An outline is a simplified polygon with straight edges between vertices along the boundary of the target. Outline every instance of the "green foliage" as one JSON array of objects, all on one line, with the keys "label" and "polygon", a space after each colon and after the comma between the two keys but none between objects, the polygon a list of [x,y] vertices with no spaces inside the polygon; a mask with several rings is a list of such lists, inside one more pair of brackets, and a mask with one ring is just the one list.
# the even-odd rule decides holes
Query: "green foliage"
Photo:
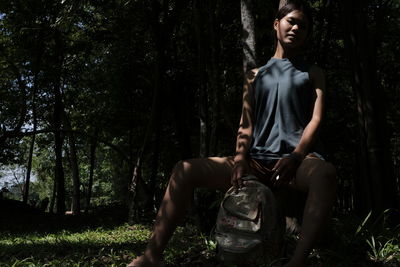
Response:
[{"label": "green foliage", "polygon": [[[81,227],[71,227],[72,220],[64,227],[59,227],[60,223],[46,223],[42,228],[35,231],[21,231],[13,225],[9,230],[0,232],[0,266],[82,266],[123,266],[142,253],[150,234],[151,226],[140,224],[129,225],[124,223],[117,223],[112,220],[110,224],[86,226],[88,219],[75,217],[75,222]],[[372,217],[362,219],[350,214],[334,217],[325,237],[309,257],[307,266],[344,266],[375,266],[379,264],[386,266],[399,266],[399,255],[400,225],[393,227],[384,223],[388,218],[384,216],[372,220]],[[216,243],[214,239],[205,236],[191,223],[177,228],[164,255],[168,266],[219,266],[215,256]],[[92,217],[94,222],[98,222],[101,218]],[[292,242],[297,242],[295,237]],[[30,229],[34,226],[26,226]]]},{"label": "green foliage", "polygon": [[383,244],[380,240],[376,242],[374,236],[371,236],[370,240],[366,240],[366,241],[370,247],[370,251],[368,251],[368,255],[372,261],[381,263],[386,264],[400,264],[400,247],[398,242],[399,242],[398,238],[392,238],[386,241],[384,237],[382,238],[384,243]]},{"label": "green foliage", "polygon": [[310,257],[310,262],[315,263],[322,262],[328,266],[354,266],[355,262],[359,266],[376,266],[376,264],[382,264],[382,266],[396,266],[400,264],[399,259],[400,248],[398,245],[400,242],[400,225],[393,225],[389,220],[389,213],[394,211],[387,210],[378,217],[373,217],[370,212],[365,218],[360,219],[356,216],[350,214],[340,215],[334,219],[326,236],[326,240],[317,248],[313,252]]},{"label": "green foliage", "polygon": [[[196,157],[199,153],[199,117],[215,118],[215,133],[210,125],[206,131],[216,139],[212,154],[221,156],[232,155],[240,112],[242,83],[242,52],[239,2],[207,1],[199,24],[194,18],[197,11],[194,1],[189,1],[183,10],[177,11],[178,1],[162,1],[171,4],[158,11],[145,0],[89,1],[52,1],[42,0],[20,1],[0,1],[0,165],[5,166],[18,166],[21,170],[20,181],[24,175],[31,136],[26,133],[32,131],[35,107],[39,133],[36,137],[33,159],[33,171],[37,178],[31,185],[31,200],[38,200],[52,196],[54,179],[54,135],[53,131],[54,87],[57,82],[61,84],[63,104],[75,133],[83,201],[88,191],[90,164],[90,143],[97,137],[96,158],[91,202],[94,207],[127,200],[132,167],[142,146],[150,115],[160,55],[163,57],[161,93],[160,148],[155,197],[159,202],[175,162],[184,157]],[[352,87],[352,73],[345,48],[343,15],[339,1],[309,0],[314,10],[315,27],[306,56],[310,62],[315,62],[325,70],[327,81],[326,97],[327,101],[326,116],[321,134],[332,162],[337,167],[339,180],[337,208],[347,210],[354,209],[353,196],[357,176],[359,131],[357,113],[357,103]],[[121,266],[140,253],[149,234],[149,227],[138,225],[131,227],[123,225],[111,229],[99,228],[87,230],[24,234],[0,233],[0,266]],[[340,216],[333,220],[331,245],[315,249],[309,261],[316,266],[324,262],[328,266],[352,266],[355,261],[361,264],[399,264],[399,227],[390,227],[385,223],[385,213],[376,220],[370,215],[361,220],[353,216]],[[400,175],[400,88],[399,84],[400,60],[399,21],[400,1],[368,1],[368,31],[376,36],[377,52],[376,62],[380,89],[386,93],[385,105],[390,129],[390,144],[397,183]],[[214,240],[202,236],[211,230],[220,194],[198,190],[198,210],[205,219],[201,234],[191,226],[179,228],[166,253],[168,264],[213,264]],[[263,65],[272,54],[271,26],[276,7],[272,1],[256,1],[256,34],[259,65]],[[153,172],[152,160],[157,141],[152,135],[143,158],[142,178],[147,185]],[[62,133],[64,138],[63,157],[68,205],[72,194],[71,171],[66,133]],[[62,65],[58,67],[55,51],[57,33],[61,40],[63,56]],[[13,189],[16,198],[20,200],[20,182]],[[208,42],[211,32],[215,33],[214,43]],[[196,36],[196,26],[200,29],[203,39]],[[202,63],[205,74],[201,77],[199,67]],[[206,95],[205,105],[200,98],[201,93]],[[215,91],[210,87],[217,79]],[[200,40],[208,40],[199,47]],[[199,111],[204,104],[205,110]]]},{"label": "green foliage", "polygon": [[394,266],[400,264],[400,225],[393,227],[389,227],[386,222],[388,215],[386,215],[394,211],[389,210],[385,210],[374,222],[372,222],[368,228],[364,225],[370,220],[371,213],[368,215],[360,226],[356,234],[361,234],[365,238],[365,242],[369,245],[369,249],[367,253],[369,257],[373,262],[390,265]]},{"label": "green foliage", "polygon": [[[198,156],[200,143],[199,117],[204,117],[207,122],[209,156],[224,156],[233,154],[242,96],[242,56],[240,12],[239,2],[205,1],[200,12],[194,1],[188,1],[184,9],[179,9],[180,1],[166,1],[170,5],[156,10],[148,1],[47,1],[43,0],[21,1],[10,0],[0,2],[0,163],[6,165],[17,164],[23,167],[27,164],[27,154],[31,136],[26,133],[32,131],[35,107],[38,126],[32,168],[38,179],[31,191],[41,198],[52,196],[54,177],[54,92],[56,84],[60,84],[64,109],[70,120],[72,129],[76,136],[82,200],[87,195],[90,169],[90,144],[96,136],[97,143],[92,202],[93,206],[128,200],[128,185],[131,178],[133,165],[143,144],[147,124],[150,119],[154,89],[160,80],[160,136],[159,141],[152,135],[143,157],[142,179],[148,185],[153,171],[153,159],[156,143],[160,143],[156,178],[155,199],[159,201],[174,163],[180,159]],[[357,176],[359,132],[357,113],[357,103],[352,87],[352,74],[345,46],[345,28],[340,1],[309,0],[314,16],[314,31],[305,55],[308,60],[316,63],[325,70],[327,81],[326,95],[327,103],[325,120],[321,133],[330,160],[337,167],[339,180],[339,196],[337,206],[342,209],[354,209],[353,193]],[[400,92],[398,74],[400,69],[399,46],[399,1],[386,1],[381,5],[373,0],[366,2],[369,7],[368,31],[377,36],[378,52],[376,60],[380,87],[386,94],[385,104],[390,133],[390,144],[397,181],[399,176],[400,142],[399,114]],[[273,43],[270,33],[277,2],[255,0],[258,65],[263,65],[273,53]],[[68,154],[67,135],[63,133],[64,141],[63,164],[66,177],[67,202],[72,196],[71,170]],[[57,66],[56,50],[58,37],[62,50],[62,64]],[[201,15],[199,21],[195,19],[197,12]]]},{"label": "green foliage", "polygon": [[[25,234],[19,234],[7,232],[1,233],[0,244],[0,266],[75,266],[124,266],[135,257],[141,254],[150,235],[150,227],[138,224],[131,226],[125,224],[108,228],[98,228],[83,230],[63,230],[52,233],[40,232]],[[192,263],[202,263],[213,262],[213,251],[209,248],[207,249],[203,240],[196,229],[192,226],[188,225],[187,227],[178,227],[178,228],[165,254],[165,258],[168,264],[172,266],[178,263],[183,264],[180,266],[188,266]],[[52,231],[51,227],[46,231]]]}]

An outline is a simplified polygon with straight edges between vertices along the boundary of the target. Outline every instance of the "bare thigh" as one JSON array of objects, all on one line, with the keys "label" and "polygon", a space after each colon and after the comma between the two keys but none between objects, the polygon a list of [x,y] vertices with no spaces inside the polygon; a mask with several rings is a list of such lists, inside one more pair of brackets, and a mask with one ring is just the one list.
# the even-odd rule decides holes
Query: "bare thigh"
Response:
[{"label": "bare thigh", "polygon": [[319,183],[322,182],[329,184],[333,183],[334,185],[336,178],[336,171],[334,166],[330,163],[315,157],[308,157],[303,160],[296,173],[296,177],[292,185],[294,189],[304,192],[308,192],[311,185],[317,182]]},{"label": "bare thigh", "polygon": [[176,164],[173,173],[173,177],[185,183],[189,183],[193,187],[201,187],[206,188],[217,189],[225,191],[231,186],[231,176],[232,170],[234,163],[233,157],[211,157],[207,158],[199,158],[180,161]]}]

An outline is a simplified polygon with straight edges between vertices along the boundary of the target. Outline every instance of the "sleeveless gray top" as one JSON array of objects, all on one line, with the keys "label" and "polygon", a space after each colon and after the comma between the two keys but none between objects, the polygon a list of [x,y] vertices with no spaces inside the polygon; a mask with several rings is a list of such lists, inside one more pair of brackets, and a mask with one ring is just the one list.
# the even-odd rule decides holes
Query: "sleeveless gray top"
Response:
[{"label": "sleeveless gray top", "polygon": [[[299,142],[304,129],[311,119],[316,96],[315,89],[314,91],[308,73],[310,65],[299,59],[283,59],[271,58],[264,66],[260,68],[253,83],[254,95],[254,125],[252,143],[249,153],[252,158],[263,160],[268,162],[279,159],[290,154],[295,148]],[[308,153],[313,153],[317,156],[323,159],[321,146],[318,139]]]}]

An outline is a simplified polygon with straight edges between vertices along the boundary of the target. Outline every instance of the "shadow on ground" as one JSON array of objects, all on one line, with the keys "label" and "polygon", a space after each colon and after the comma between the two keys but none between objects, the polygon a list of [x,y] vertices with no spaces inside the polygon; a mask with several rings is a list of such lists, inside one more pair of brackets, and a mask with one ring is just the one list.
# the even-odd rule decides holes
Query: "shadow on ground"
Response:
[{"label": "shadow on ground", "polygon": [[116,226],[127,222],[127,209],[124,205],[118,204],[97,208],[88,214],[74,215],[59,215],[46,213],[28,205],[24,204],[20,201],[6,199],[2,199],[0,202],[0,208],[1,212],[0,217],[0,231],[5,231],[13,233],[21,233],[38,232],[53,233],[65,230],[77,232],[88,229],[91,229],[101,227],[105,229],[111,229]]}]

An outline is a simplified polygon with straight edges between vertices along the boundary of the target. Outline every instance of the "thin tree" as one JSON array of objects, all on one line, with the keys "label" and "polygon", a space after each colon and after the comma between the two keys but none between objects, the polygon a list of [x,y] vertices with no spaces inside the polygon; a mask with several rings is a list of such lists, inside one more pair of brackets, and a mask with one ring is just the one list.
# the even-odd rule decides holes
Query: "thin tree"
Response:
[{"label": "thin tree", "polygon": [[[130,194],[129,217],[129,221],[132,222],[134,218],[137,204],[137,200],[136,200],[139,183],[143,185],[141,181],[141,174],[142,162],[145,151],[147,148],[154,132],[155,125],[158,121],[159,112],[160,94],[160,80],[162,76],[162,70],[161,70],[164,66],[164,49],[158,49],[157,58],[157,63],[155,69],[154,87],[153,96],[152,107],[150,116],[141,148],[140,149],[137,157],[136,164],[134,165],[132,177],[129,187]],[[155,32],[156,42],[156,47],[159,48],[163,44],[157,38],[160,33],[159,25],[160,5],[159,1],[153,0],[152,3],[152,25]]]},{"label": "thin tree", "polygon": [[[384,100],[384,93],[377,76],[377,49],[380,41],[377,37],[378,32],[373,32],[372,27],[368,27],[369,23],[367,16],[368,10],[372,8],[382,8],[385,3],[379,6],[373,6],[367,1],[356,0],[352,1],[346,1],[342,0],[341,6],[345,21],[344,25],[346,45],[353,77],[353,89],[356,95],[360,138],[359,153],[359,177],[356,181],[356,192],[355,206],[359,211],[364,212],[372,211],[379,213],[388,208],[394,208],[399,207],[398,199],[396,199],[396,189],[387,131],[385,105]],[[380,19],[376,16],[374,19],[376,29],[382,30],[379,24]],[[381,15],[380,12],[375,12],[375,15]]]},{"label": "thin tree", "polygon": [[77,154],[76,143],[76,138],[74,133],[72,129],[70,118],[65,110],[63,104],[62,106],[63,121],[67,131],[69,145],[70,163],[72,171],[72,183],[73,187],[72,202],[72,206],[71,210],[73,215],[77,215],[80,214],[80,183],[79,170]]},{"label": "thin tree", "polygon": [[243,72],[245,76],[248,71],[256,67],[256,45],[254,20],[254,5],[252,0],[241,0],[241,18],[243,33],[242,37],[243,53]]},{"label": "thin tree", "polygon": [[197,79],[198,87],[198,99],[199,133],[199,156],[204,157],[208,156],[208,112],[208,103],[207,78],[207,69],[206,65],[207,51],[205,41],[206,39],[204,27],[205,27],[205,19],[204,21],[205,13],[205,1],[199,0],[194,0],[194,9],[195,29],[197,49],[197,73],[198,81]]},{"label": "thin tree", "polygon": [[85,202],[85,211],[86,215],[89,212],[92,193],[93,181],[94,177],[94,173],[96,158],[96,149],[98,141],[97,142],[98,136],[98,131],[96,128],[95,133],[93,138],[91,138],[90,147],[90,165],[89,178]]},{"label": "thin tree", "polygon": [[61,88],[61,71],[63,63],[64,57],[64,46],[61,32],[55,29],[54,37],[55,41],[55,53],[54,57],[56,62],[55,69],[53,86],[54,98],[53,122],[55,131],[54,132],[55,143],[54,145],[56,158],[55,173],[55,183],[57,186],[57,195],[56,193],[57,201],[57,214],[64,214],[66,209],[65,204],[65,181],[62,157],[63,136],[61,131],[63,111]]},{"label": "thin tree", "polygon": [[[38,121],[37,119],[36,102],[38,86],[38,75],[40,68],[40,64],[42,53],[42,45],[37,45],[35,50],[36,52],[36,57],[34,63],[33,77],[32,96],[32,109],[33,127],[33,131],[36,132],[37,128]],[[32,162],[34,146],[35,142],[36,134],[32,134],[31,141],[29,149],[28,161],[26,175],[25,183],[24,184],[23,203],[27,204],[29,195],[30,178],[31,176]],[[41,34],[37,36],[39,40],[42,38]]]}]

